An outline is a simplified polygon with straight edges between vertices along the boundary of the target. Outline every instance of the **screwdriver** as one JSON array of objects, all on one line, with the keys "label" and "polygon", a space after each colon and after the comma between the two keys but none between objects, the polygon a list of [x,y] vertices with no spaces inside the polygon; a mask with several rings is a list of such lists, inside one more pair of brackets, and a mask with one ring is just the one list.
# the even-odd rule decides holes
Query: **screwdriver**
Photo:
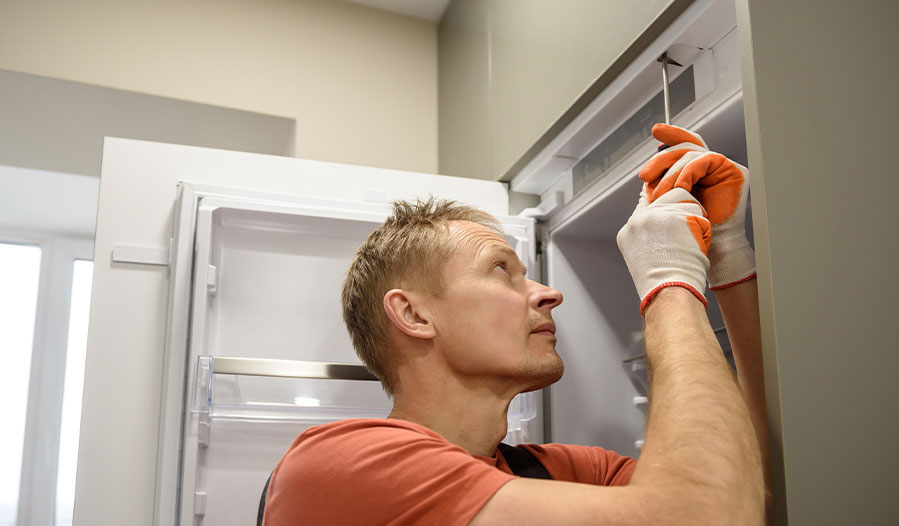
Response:
[{"label": "screwdriver", "polygon": [[[668,58],[667,51],[659,57],[658,61],[662,63],[663,96],[664,105],[665,125],[671,125],[670,93],[668,69],[668,64],[670,64],[682,67],[682,65]],[[658,147],[658,151],[662,151],[670,147],[663,144]]]}]

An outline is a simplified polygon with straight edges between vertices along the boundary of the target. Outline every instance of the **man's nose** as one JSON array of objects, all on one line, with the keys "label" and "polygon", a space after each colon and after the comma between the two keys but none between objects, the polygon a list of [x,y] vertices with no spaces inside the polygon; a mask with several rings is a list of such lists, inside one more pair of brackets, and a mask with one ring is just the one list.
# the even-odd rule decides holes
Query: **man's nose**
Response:
[{"label": "man's nose", "polygon": [[561,292],[557,290],[536,282],[534,283],[538,288],[532,296],[532,301],[534,308],[548,312],[561,304],[563,300],[563,296]]}]

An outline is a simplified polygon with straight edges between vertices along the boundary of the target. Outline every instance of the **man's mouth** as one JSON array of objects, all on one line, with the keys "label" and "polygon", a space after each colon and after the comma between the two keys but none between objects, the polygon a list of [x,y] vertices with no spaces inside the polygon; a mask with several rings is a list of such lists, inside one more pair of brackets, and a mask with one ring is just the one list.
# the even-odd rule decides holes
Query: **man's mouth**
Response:
[{"label": "man's mouth", "polygon": [[554,323],[550,322],[539,325],[531,333],[537,333],[546,332],[550,334],[554,335],[556,331],[556,327]]}]

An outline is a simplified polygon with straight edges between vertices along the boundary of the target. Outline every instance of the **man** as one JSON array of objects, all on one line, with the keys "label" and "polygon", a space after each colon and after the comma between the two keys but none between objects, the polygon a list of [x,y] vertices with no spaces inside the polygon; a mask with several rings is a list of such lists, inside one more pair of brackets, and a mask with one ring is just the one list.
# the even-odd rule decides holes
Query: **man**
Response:
[{"label": "man", "polygon": [[[313,427],[299,436],[271,476],[265,525],[310,524],[758,524],[764,522],[764,399],[762,394],[754,262],[743,228],[748,181],[746,170],[707,150],[700,137],[678,128],[657,125],[653,135],[672,147],[656,155],[639,174],[646,182],[638,207],[619,235],[619,244],[639,293],[646,324],[646,353],[652,370],[650,414],[640,462],[597,447],[551,445],[526,447],[555,480],[516,478],[497,447],[506,432],[506,413],[510,400],[519,393],[546,387],[562,377],[563,364],[556,352],[552,310],[563,301],[560,292],[525,278],[526,271],[489,214],[447,202],[395,203],[395,214],[366,240],[350,268],[343,292],[344,316],[358,354],[395,400],[388,419],[355,419]],[[740,373],[740,386],[735,382],[704,312],[706,272],[724,313]]]}]

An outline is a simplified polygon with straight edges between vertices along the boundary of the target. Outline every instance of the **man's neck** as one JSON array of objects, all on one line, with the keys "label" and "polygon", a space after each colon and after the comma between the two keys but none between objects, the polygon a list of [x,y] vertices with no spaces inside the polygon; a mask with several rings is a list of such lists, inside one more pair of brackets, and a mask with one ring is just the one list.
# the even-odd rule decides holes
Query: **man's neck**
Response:
[{"label": "man's neck", "polygon": [[473,455],[493,457],[496,447],[507,433],[507,410],[514,393],[503,395],[484,389],[473,389],[455,385],[441,389],[432,389],[426,393],[417,392],[414,397],[404,393],[397,393],[393,409],[388,418],[410,421],[432,429],[450,442],[461,447]]}]

